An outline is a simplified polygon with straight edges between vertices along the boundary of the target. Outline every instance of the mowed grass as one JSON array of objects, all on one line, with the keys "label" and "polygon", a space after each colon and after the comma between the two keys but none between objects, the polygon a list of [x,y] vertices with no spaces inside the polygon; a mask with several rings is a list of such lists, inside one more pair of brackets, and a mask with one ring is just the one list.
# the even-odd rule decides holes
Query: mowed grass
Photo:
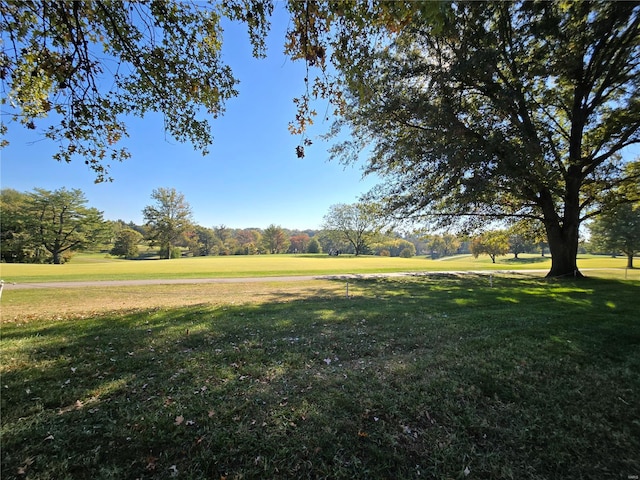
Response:
[{"label": "mowed grass", "polygon": [[[153,279],[245,277],[303,275],[358,274],[431,271],[513,270],[532,269],[549,270],[550,258],[537,255],[522,255],[515,260],[512,255],[500,257],[494,265],[487,256],[482,256],[476,259],[469,255],[463,255],[434,260],[423,257],[406,258],[370,256],[355,257],[347,255],[335,257],[324,255],[276,255],[195,257],[167,260],[123,260],[97,255],[77,255],[69,263],[62,265],[0,264],[0,276],[5,282],[26,283],[30,282]],[[626,259],[584,255],[579,257],[578,264],[580,269],[609,268],[620,278],[625,275]],[[627,274],[640,278],[640,273],[630,270]]]},{"label": "mowed grass", "polygon": [[[502,479],[633,478],[640,474],[640,326],[638,315],[639,282],[602,279],[556,282],[524,276],[431,275],[390,279],[351,280],[348,298],[345,281],[320,281],[285,284],[181,285],[177,291],[165,286],[133,287],[111,290],[111,302],[105,302],[105,288],[65,289],[57,293],[78,308],[53,312],[45,309],[54,299],[50,290],[5,291],[3,299],[23,302],[3,317],[0,357],[2,422],[2,479],[284,479],[313,478],[342,479],[435,478]],[[180,307],[161,302],[172,293],[186,302]]]}]

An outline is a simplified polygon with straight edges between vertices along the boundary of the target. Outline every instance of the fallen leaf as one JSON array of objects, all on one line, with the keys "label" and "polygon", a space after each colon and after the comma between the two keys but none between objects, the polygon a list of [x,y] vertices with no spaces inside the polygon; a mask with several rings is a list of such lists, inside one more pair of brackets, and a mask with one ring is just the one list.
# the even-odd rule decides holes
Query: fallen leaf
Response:
[{"label": "fallen leaf", "polygon": [[175,420],[174,424],[177,425],[181,425],[184,421],[184,417],[181,415],[180,415],[176,417]]},{"label": "fallen leaf", "polygon": [[147,464],[145,468],[147,471],[151,471],[155,470],[156,466],[156,461],[157,463],[158,458],[151,456],[150,456],[146,458]]}]

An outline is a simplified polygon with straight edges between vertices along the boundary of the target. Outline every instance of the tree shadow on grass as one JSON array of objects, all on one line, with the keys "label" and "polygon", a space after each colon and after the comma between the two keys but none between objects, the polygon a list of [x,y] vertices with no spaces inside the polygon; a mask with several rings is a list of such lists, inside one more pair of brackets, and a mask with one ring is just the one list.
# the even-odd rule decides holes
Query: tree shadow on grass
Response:
[{"label": "tree shadow on grass", "polygon": [[431,275],[396,279],[350,280],[352,296],[337,296],[330,289],[303,301],[284,294],[272,302],[259,305],[199,305],[174,309],[159,308],[83,319],[3,327],[3,447],[2,478],[279,478],[435,478],[463,476],[466,469],[482,478],[499,478],[506,472],[548,478],[599,478],[607,471],[637,472],[638,428],[630,421],[640,415],[632,394],[640,389],[638,376],[640,328],[634,318],[637,285],[602,281],[553,283],[535,279],[473,276]]},{"label": "tree shadow on grass", "polygon": [[540,256],[538,257],[523,257],[515,258],[513,257],[501,259],[497,263],[504,263],[512,265],[519,265],[546,264],[550,262],[551,258],[547,256],[547,257]]}]

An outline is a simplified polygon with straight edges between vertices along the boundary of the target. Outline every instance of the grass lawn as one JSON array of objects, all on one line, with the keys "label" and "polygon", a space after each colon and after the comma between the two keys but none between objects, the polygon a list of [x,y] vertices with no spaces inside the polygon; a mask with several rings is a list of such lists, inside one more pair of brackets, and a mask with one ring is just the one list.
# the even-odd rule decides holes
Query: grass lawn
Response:
[{"label": "grass lawn", "polygon": [[[433,260],[422,257],[407,258],[370,256],[355,257],[347,255],[336,257],[325,255],[276,255],[195,257],[167,260],[122,260],[102,255],[78,254],[69,263],[62,265],[0,264],[0,277],[7,282],[25,283],[32,282],[63,281],[198,278],[233,277],[263,277],[267,276],[386,273],[393,272],[437,271],[510,270],[535,269],[546,271],[550,268],[550,258],[537,255],[520,255],[520,259],[514,259],[512,255],[498,258],[494,265],[486,255],[475,259],[469,254]],[[578,260],[579,269],[604,268],[612,269],[610,274],[620,279],[627,275],[631,278],[640,279],[640,269],[625,271],[626,259],[600,256],[581,255]]]},{"label": "grass lawn", "polygon": [[[486,276],[427,275],[415,277],[353,281],[347,299],[344,282],[322,281],[287,284],[187,285],[169,291],[167,285],[116,289],[65,289],[63,294],[75,308],[47,310],[56,302],[50,290],[4,292],[0,353],[2,449],[2,479],[320,479],[447,478],[490,479],[629,479],[640,475],[640,324],[637,313],[640,282],[595,278],[574,282],[554,282],[532,277],[494,276],[492,287]],[[173,295],[182,306],[162,302]]]}]

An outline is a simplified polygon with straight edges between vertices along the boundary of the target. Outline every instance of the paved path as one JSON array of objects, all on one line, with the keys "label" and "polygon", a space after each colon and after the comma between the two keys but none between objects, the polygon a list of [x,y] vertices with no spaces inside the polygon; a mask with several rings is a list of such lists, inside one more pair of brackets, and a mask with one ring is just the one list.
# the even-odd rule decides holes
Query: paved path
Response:
[{"label": "paved path", "polygon": [[478,275],[499,274],[526,274],[543,273],[548,270],[488,270],[484,271],[442,271],[408,272],[369,274],[346,274],[287,276],[250,277],[216,278],[157,279],[119,280],[89,281],[47,282],[21,283],[3,283],[6,290],[54,288],[112,287],[127,286],[161,285],[182,284],[234,283],[284,282],[319,280],[334,280],[365,279],[393,277],[447,274],[474,274]]}]

